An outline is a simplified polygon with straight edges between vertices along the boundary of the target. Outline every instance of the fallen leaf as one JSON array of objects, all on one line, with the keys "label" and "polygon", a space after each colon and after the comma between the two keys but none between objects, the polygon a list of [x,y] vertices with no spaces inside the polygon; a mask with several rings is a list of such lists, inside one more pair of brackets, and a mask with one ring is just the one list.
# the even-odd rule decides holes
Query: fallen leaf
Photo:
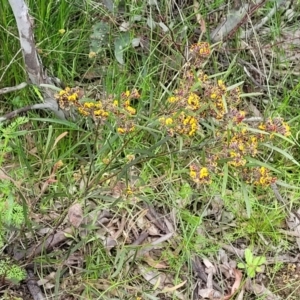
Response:
[{"label": "fallen leaf", "polygon": [[52,148],[50,152],[52,152],[55,148],[58,142],[68,134],[68,132],[64,132],[58,136],[55,140]]},{"label": "fallen leaf", "polygon": [[160,262],[155,261],[147,252],[142,259],[152,267],[158,269],[165,269],[169,267],[165,264]]},{"label": "fallen leaf", "polygon": [[112,237],[110,236],[106,238],[104,242],[104,244],[105,248],[109,251],[113,248],[118,244],[116,240]]},{"label": "fallen leaf", "polygon": [[206,31],[206,25],[205,21],[203,17],[199,12],[200,10],[200,6],[199,2],[195,1],[194,1],[193,5],[194,7],[194,11],[196,15],[197,22],[199,23],[201,32],[202,34],[206,33],[207,29]]},{"label": "fallen leaf", "polygon": [[235,279],[235,281],[233,285],[232,286],[230,294],[225,296],[224,299],[224,300],[228,300],[231,299],[231,298],[239,288],[242,280],[242,272],[240,270],[234,269]]},{"label": "fallen leaf", "polygon": [[198,294],[200,294],[198,295],[205,299],[212,299],[213,296],[215,292],[213,289],[200,289]]},{"label": "fallen leaf", "polygon": [[281,297],[274,294],[269,290],[262,284],[260,285],[251,281],[252,280],[247,280],[246,283],[246,288],[247,290],[252,292],[257,296],[259,297],[262,296],[267,300],[279,300],[283,299]]},{"label": "fallen leaf", "polygon": [[158,287],[159,286],[164,287],[167,282],[167,278],[165,274],[160,272],[156,270],[152,270],[141,265],[139,265],[138,268],[139,272],[144,278],[147,281],[154,286]]},{"label": "fallen leaf", "polygon": [[177,285],[172,287],[166,287],[160,292],[163,293],[173,292],[185,285],[186,281],[186,280]]},{"label": "fallen leaf", "polygon": [[82,222],[83,220],[83,213],[81,205],[78,203],[76,203],[69,208],[68,215],[69,222],[75,227],[78,228]]}]

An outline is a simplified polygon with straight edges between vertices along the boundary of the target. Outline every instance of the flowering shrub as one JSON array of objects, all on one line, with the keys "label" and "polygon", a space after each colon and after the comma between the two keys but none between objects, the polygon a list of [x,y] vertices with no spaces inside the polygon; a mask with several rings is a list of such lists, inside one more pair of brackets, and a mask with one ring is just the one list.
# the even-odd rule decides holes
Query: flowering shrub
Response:
[{"label": "flowering shrub", "polygon": [[[218,175],[222,174],[222,169],[225,164],[248,183],[256,185],[267,186],[276,180],[266,167],[249,166],[249,158],[256,158],[262,151],[264,142],[275,142],[276,134],[287,136],[291,135],[289,125],[281,118],[268,119],[264,122],[251,127],[245,122],[246,112],[240,109],[241,101],[241,95],[239,87],[227,87],[223,79],[215,80],[211,78],[201,70],[203,64],[210,54],[210,47],[208,43],[203,42],[192,45],[190,50],[191,58],[183,72],[179,86],[167,100],[159,118],[159,126],[171,139],[180,136],[186,141],[192,142],[194,137],[210,136],[210,146],[203,146],[204,153],[201,163],[195,163],[200,160],[198,156],[194,157],[195,162],[191,163],[189,172],[190,178],[197,184],[211,184],[213,174]],[[126,91],[116,98],[112,96],[100,101],[83,102],[79,88],[66,88],[57,95],[59,106],[63,109],[74,109],[84,117],[92,117],[95,121],[103,124],[109,120],[113,120],[116,131],[120,134],[127,134],[135,131],[137,110],[132,104],[132,100],[139,99],[140,95],[137,90]],[[213,124],[213,130],[203,126],[203,121]]]},{"label": "flowering shrub", "polygon": [[222,173],[222,167],[224,163],[235,170],[247,183],[251,183],[256,185],[267,186],[276,181],[276,178],[271,176],[270,171],[264,167],[247,167],[249,157],[256,157],[260,153],[263,146],[263,142],[268,142],[274,139],[274,132],[286,136],[290,135],[290,126],[280,118],[269,119],[251,129],[245,121],[246,112],[239,109],[241,102],[239,87],[231,88],[226,86],[223,80],[219,80],[215,81],[211,79],[201,70],[197,72],[193,69],[201,67],[204,60],[210,53],[208,43],[199,43],[191,47],[191,52],[194,56],[191,62],[182,77],[179,89],[172,95],[168,98],[169,108],[166,114],[160,118],[161,126],[166,129],[167,133],[172,136],[177,135],[182,135],[190,138],[199,134],[206,135],[201,126],[201,122],[210,120],[216,128],[214,136],[211,140],[214,147],[209,146],[204,149],[204,160],[202,164],[191,163],[190,168],[190,177],[197,184],[211,184],[213,174],[217,175]]}]

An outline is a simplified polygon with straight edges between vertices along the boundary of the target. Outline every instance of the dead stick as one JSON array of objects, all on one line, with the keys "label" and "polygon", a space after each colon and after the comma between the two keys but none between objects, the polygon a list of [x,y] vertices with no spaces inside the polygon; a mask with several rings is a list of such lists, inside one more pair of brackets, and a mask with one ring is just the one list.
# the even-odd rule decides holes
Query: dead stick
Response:
[{"label": "dead stick", "polygon": [[26,257],[30,257],[32,258],[36,256],[42,252],[43,251],[50,251],[53,247],[62,242],[66,240],[67,238],[66,234],[72,234],[73,230],[73,228],[66,228],[65,230],[57,232],[54,234],[49,235],[47,239],[43,242],[41,242],[38,246],[34,246],[30,248],[27,250],[18,252],[14,254],[14,259],[18,261],[21,260]]},{"label": "dead stick", "polygon": [[22,83],[13,87],[7,87],[0,89],[0,95],[3,94],[11,92],[25,88],[27,85],[27,83],[23,82]]}]

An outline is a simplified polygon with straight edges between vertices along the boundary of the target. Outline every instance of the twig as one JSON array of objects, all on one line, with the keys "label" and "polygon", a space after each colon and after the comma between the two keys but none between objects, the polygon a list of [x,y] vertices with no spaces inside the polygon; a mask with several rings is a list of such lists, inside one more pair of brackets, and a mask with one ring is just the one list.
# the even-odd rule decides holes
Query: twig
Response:
[{"label": "twig", "polygon": [[36,256],[42,252],[42,251],[46,251],[46,252],[50,250],[55,246],[60,243],[66,240],[67,238],[66,234],[72,234],[73,230],[73,228],[66,228],[65,230],[56,232],[55,234],[50,234],[45,241],[41,242],[39,245],[31,247],[28,249],[24,251],[20,251],[15,253],[14,255],[14,259],[18,261],[21,260],[26,257],[30,257],[32,258]]},{"label": "twig", "polygon": [[270,185],[272,189],[277,200],[281,202],[286,206],[287,206],[287,203],[286,202],[281,195],[276,184],[277,183],[273,183]]},{"label": "twig", "polygon": [[248,123],[258,122],[262,122],[264,119],[261,117],[248,117],[250,118],[246,118],[242,121]]},{"label": "twig", "polygon": [[49,103],[39,103],[37,104],[31,105],[20,108],[9,113],[8,113],[0,118],[0,122],[1,122],[12,119],[13,118],[22,113],[29,112],[27,111],[38,109],[48,109],[50,108]]},{"label": "twig", "polygon": [[0,95],[3,94],[11,92],[22,89],[27,86],[27,83],[23,82],[22,83],[13,87],[8,87],[0,89]]},{"label": "twig", "polygon": [[28,277],[29,277],[27,281],[27,285],[28,289],[32,296],[34,300],[44,300],[45,298],[39,286],[38,287],[37,281],[33,278],[35,277],[33,272],[30,270],[27,271]]}]

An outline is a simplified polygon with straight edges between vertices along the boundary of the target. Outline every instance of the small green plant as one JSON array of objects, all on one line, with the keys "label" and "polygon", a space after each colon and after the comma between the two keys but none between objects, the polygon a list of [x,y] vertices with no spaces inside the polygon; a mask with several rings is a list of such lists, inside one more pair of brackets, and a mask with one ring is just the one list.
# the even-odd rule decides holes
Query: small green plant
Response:
[{"label": "small green plant", "polygon": [[[0,223],[0,228],[1,232],[0,237],[0,248],[4,247],[6,236],[11,228],[18,229],[24,224],[25,219],[23,207],[15,201],[15,186],[11,177],[7,174],[1,171],[3,174],[2,179],[0,182],[0,212],[1,216]],[[6,128],[2,123],[0,126],[0,137],[1,141],[0,148],[0,167],[4,169],[7,155],[12,153],[11,140],[16,137],[25,133],[26,132],[18,131],[19,125],[29,122],[27,118],[21,117],[23,118],[18,118],[8,126]],[[0,260],[0,276],[2,276],[6,279],[14,282],[18,282],[26,278],[26,272],[18,266],[11,263],[7,260]]]},{"label": "small green plant", "polygon": [[248,247],[245,251],[245,257],[246,263],[238,263],[238,268],[246,270],[247,274],[250,278],[254,278],[256,274],[256,272],[261,272],[262,270],[261,266],[266,263],[266,257],[262,256],[260,256],[254,257],[253,254],[249,248]]},{"label": "small green plant", "polygon": [[0,261],[0,274],[1,278],[3,275],[7,281],[8,280],[14,283],[17,283],[25,279],[26,278],[26,274],[25,270],[18,266],[12,263],[8,260],[7,259],[3,259],[1,260]]}]

